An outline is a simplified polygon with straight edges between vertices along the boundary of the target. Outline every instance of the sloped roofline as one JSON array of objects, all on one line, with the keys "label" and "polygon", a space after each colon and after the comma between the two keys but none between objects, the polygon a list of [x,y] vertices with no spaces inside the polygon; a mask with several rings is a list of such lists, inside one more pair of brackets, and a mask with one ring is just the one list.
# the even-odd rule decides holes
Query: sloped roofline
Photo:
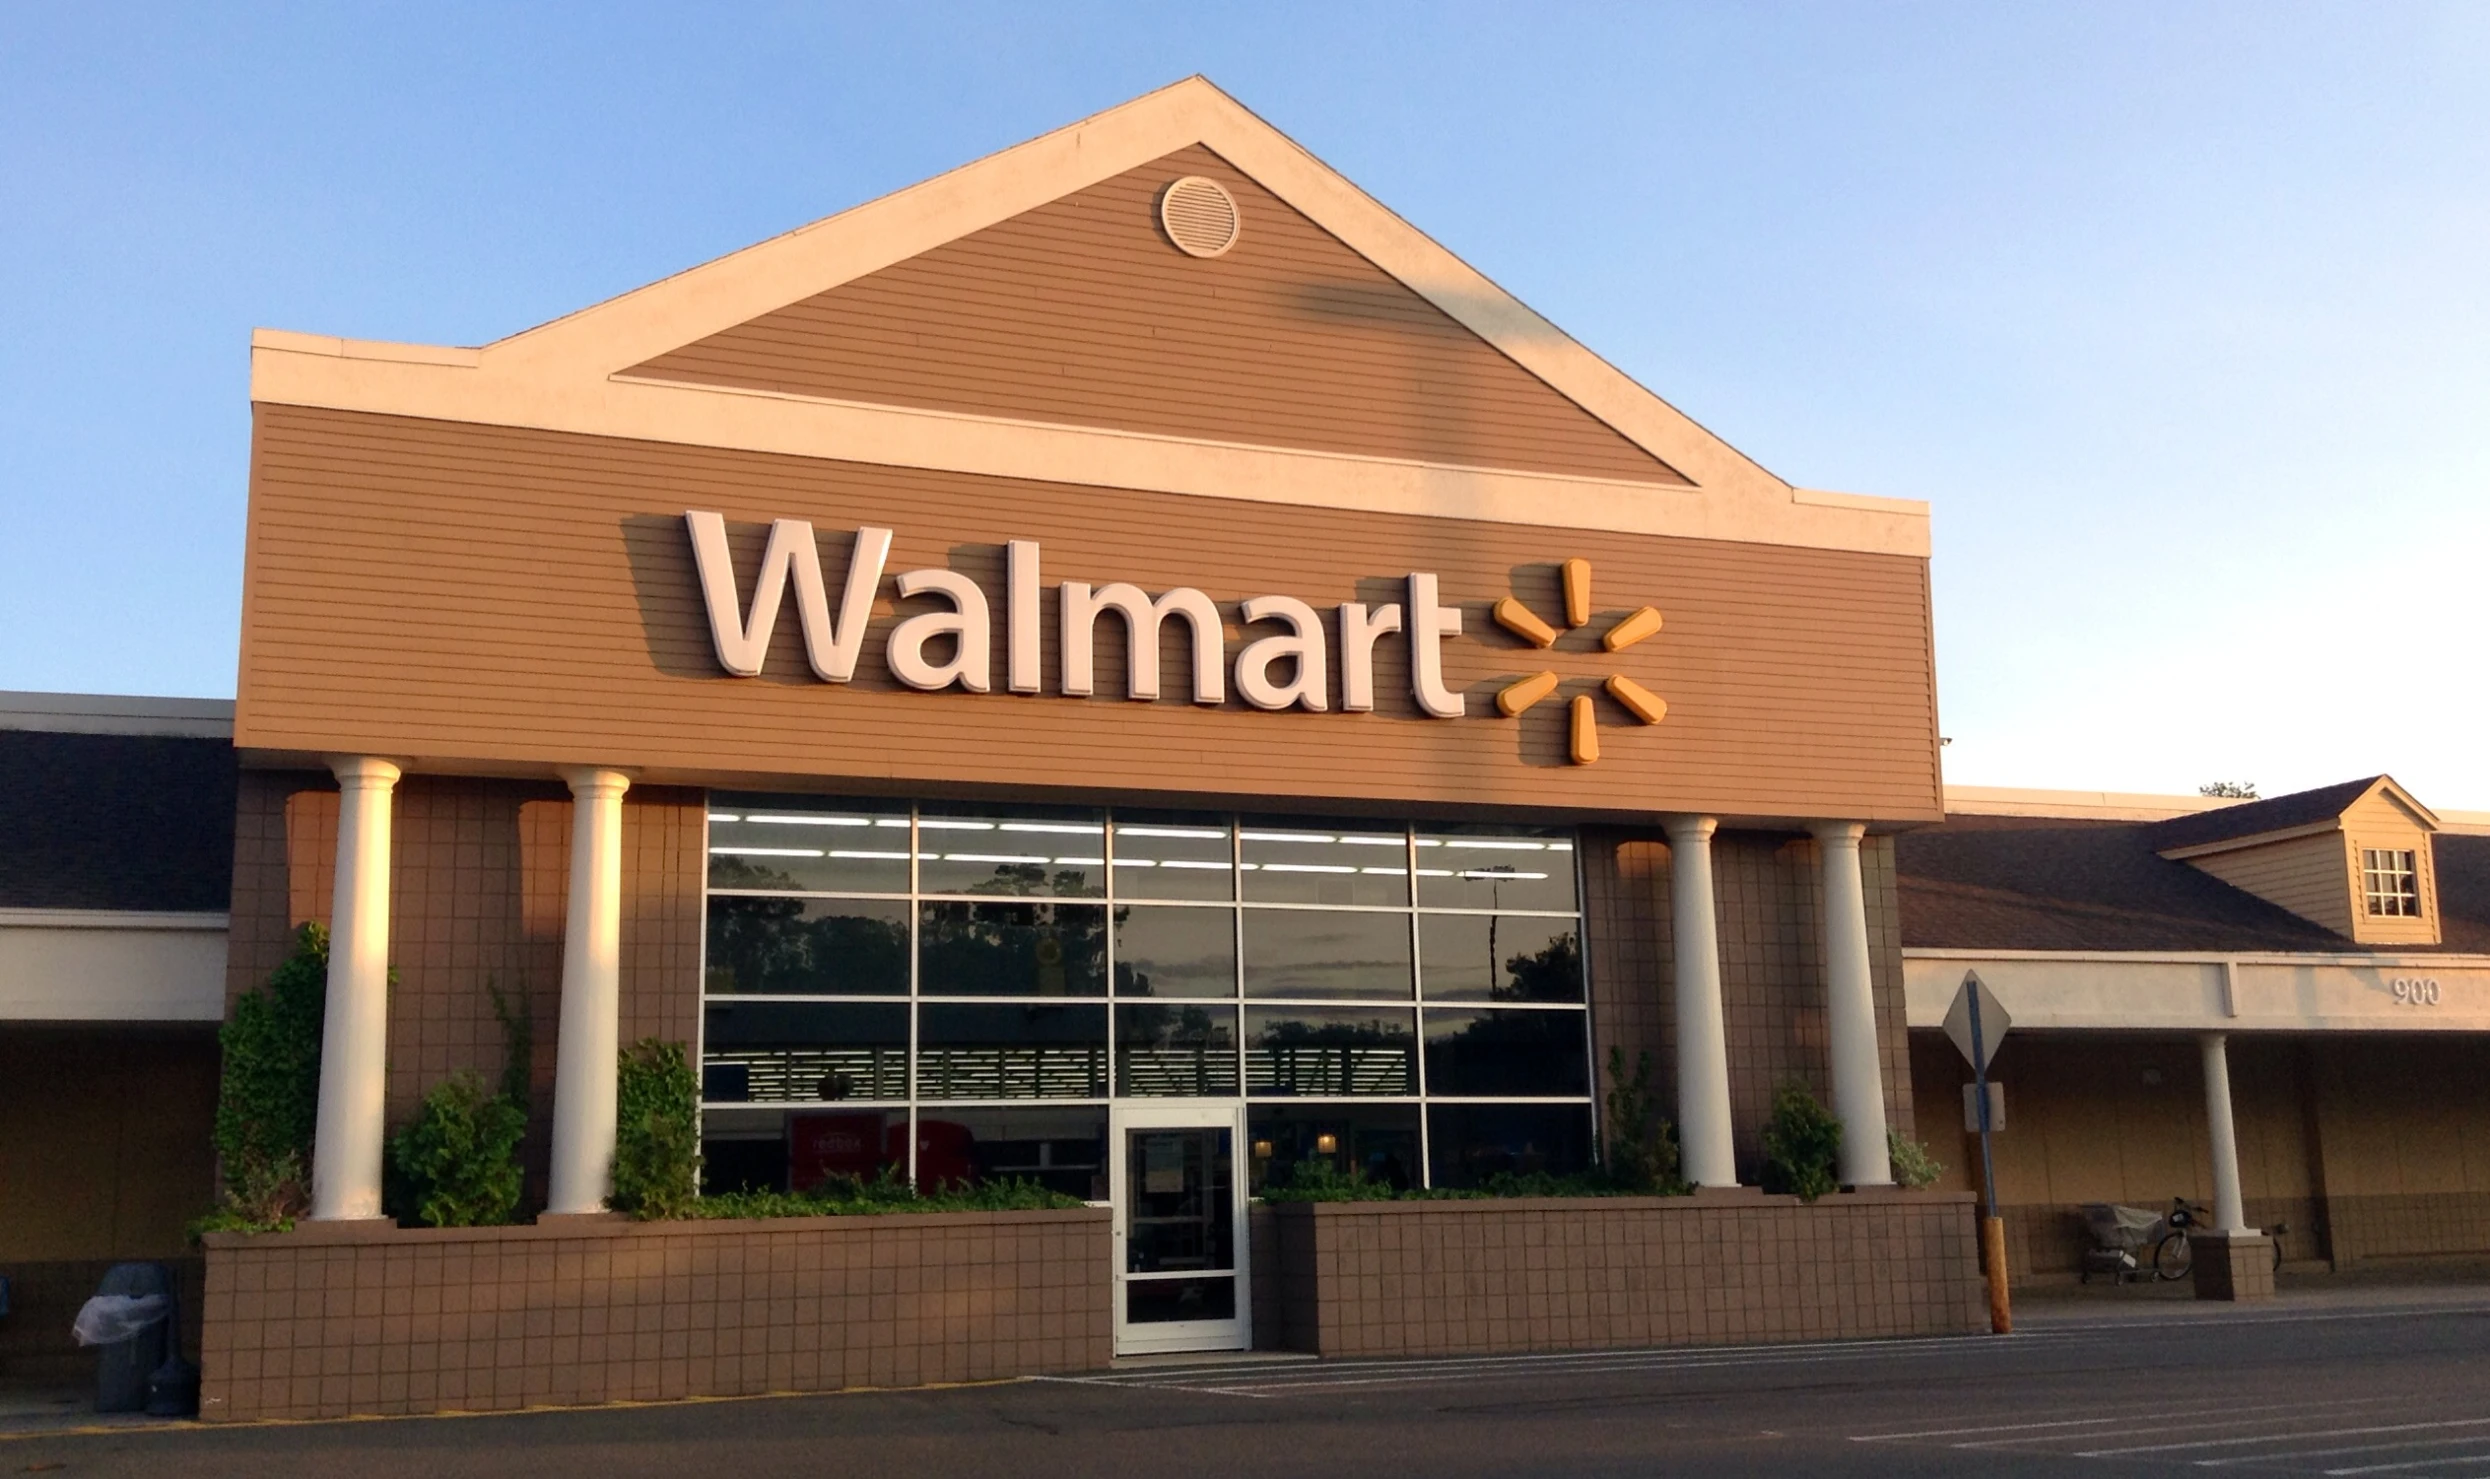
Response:
[{"label": "sloped roofline", "polygon": [[[1078,483],[1459,517],[1928,555],[1926,503],[1799,489],[1781,480],[1576,341],[1198,75],[946,173],[476,349],[384,344],[266,330],[254,334],[253,401],[622,436]],[[1606,425],[1691,479],[1694,488],[1358,457],[633,378],[629,369],[668,351],[882,269],[1197,143],[1210,149]]]},{"label": "sloped roofline", "polygon": [[2386,774],[2172,819],[2154,826],[2149,834],[2152,847],[2164,858],[2187,859],[2338,830],[2342,815],[2381,790],[2412,812],[2428,832],[2440,831],[2440,818]]}]

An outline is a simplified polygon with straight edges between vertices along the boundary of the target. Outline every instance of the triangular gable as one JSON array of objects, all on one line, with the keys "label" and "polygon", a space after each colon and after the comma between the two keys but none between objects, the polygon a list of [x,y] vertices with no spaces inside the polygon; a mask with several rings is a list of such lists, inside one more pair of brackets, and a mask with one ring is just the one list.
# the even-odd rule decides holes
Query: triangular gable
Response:
[{"label": "triangular gable", "polygon": [[[479,349],[383,344],[264,330],[254,335],[253,401],[708,446],[1073,484],[1418,515],[1928,556],[1927,508],[1918,501],[1799,490],[1769,473],[1590,352],[1209,84],[1196,77],[910,188]],[[720,376],[717,364],[689,365],[688,346],[727,342],[796,307],[880,292],[876,278],[998,227],[1116,182],[1174,156],[1215,160],[1256,192],[1245,206],[1275,229],[1292,217],[1340,250],[1326,261],[1370,284],[1364,308],[1422,303],[1478,342],[1460,341],[1437,323],[1435,384],[1493,388],[1510,413],[1472,428],[1409,415],[1396,446],[1325,431],[1311,404],[1294,407],[1285,438],[1260,427],[1261,442],[1229,440],[1197,401],[1182,417],[1128,396],[1114,422],[1064,422],[986,395],[945,402],[919,385],[913,398],[872,401],[764,385],[657,378],[655,371]]]},{"label": "triangular gable", "polygon": [[[1509,468],[1680,485],[1686,478],[1556,391],[1205,146],[1193,145],[901,262],[634,366],[631,376],[1252,444],[1265,444],[1446,465]],[[1206,260],[1176,249],[1157,224],[1158,199],[1170,183],[1189,176],[1216,180],[1235,199],[1242,228],[1232,248]]]}]

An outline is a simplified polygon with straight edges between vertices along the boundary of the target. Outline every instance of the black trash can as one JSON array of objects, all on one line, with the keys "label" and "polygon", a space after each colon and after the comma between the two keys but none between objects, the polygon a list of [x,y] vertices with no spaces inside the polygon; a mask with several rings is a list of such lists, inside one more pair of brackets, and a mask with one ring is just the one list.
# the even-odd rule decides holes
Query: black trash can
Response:
[{"label": "black trash can", "polygon": [[95,1410],[103,1413],[144,1412],[149,1407],[151,1377],[171,1359],[177,1358],[177,1290],[172,1272],[164,1263],[136,1262],[115,1265],[100,1283],[96,1296],[160,1300],[161,1313],[122,1338],[99,1345],[98,1383]]}]

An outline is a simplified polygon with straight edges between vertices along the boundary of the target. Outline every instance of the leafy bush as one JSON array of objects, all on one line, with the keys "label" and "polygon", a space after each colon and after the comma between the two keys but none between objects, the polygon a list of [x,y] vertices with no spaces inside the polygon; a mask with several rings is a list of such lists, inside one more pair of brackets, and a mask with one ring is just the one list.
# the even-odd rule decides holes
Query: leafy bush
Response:
[{"label": "leafy bush", "polygon": [[1906,1188],[1919,1189],[1931,1185],[1943,1175],[1946,1167],[1932,1156],[1926,1145],[1903,1135],[1898,1129],[1889,1127],[1887,1132],[1889,1155],[1893,1173],[1898,1183]]},{"label": "leafy bush", "polygon": [[1051,1210],[1084,1206],[1081,1200],[1052,1190],[1037,1182],[1014,1178],[919,1193],[895,1167],[873,1180],[834,1174],[809,1191],[790,1193],[745,1191],[702,1196],[682,1215],[703,1219],[726,1219],[983,1211]]},{"label": "leafy bush", "polygon": [[688,1064],[683,1045],[647,1037],[622,1051],[618,1074],[618,1120],[610,1205],[643,1221],[699,1216],[700,1151],[697,1080]]},{"label": "leafy bush", "polygon": [[390,1141],[390,1158],[405,1183],[410,1212],[424,1224],[435,1227],[500,1226],[514,1220],[523,1181],[515,1150],[526,1126],[526,1112],[505,1095],[489,1093],[480,1076],[461,1071],[435,1087],[426,1097],[416,1119]]},{"label": "leafy bush", "polygon": [[241,996],[219,1034],[223,1068],[213,1134],[223,1180],[218,1208],[194,1226],[194,1231],[263,1231],[287,1228],[308,1204],[308,1174],[316,1125],[329,941],[324,926],[305,922],[297,932],[293,950],[262,985]]},{"label": "leafy bush", "polygon": [[503,992],[494,978],[488,976],[484,986],[504,1040],[504,1059],[500,1088],[501,1096],[524,1111],[530,1102],[533,1086],[533,1024],[523,991],[515,1002]]},{"label": "leafy bush", "polygon": [[1680,1153],[1673,1124],[1661,1114],[1650,1086],[1651,1060],[1648,1051],[1639,1054],[1631,1075],[1626,1070],[1621,1048],[1612,1045],[1609,1057],[1609,1089],[1605,1097],[1608,1116],[1607,1174],[1619,1187],[1644,1194],[1679,1195],[1687,1189],[1679,1177]]},{"label": "leafy bush", "polygon": [[1767,1192],[1796,1195],[1810,1202],[1837,1189],[1835,1169],[1843,1131],[1839,1121],[1801,1084],[1786,1081],[1777,1092],[1773,1111],[1761,1134],[1766,1154],[1761,1183]]},{"label": "leafy bush", "polygon": [[1276,1173],[1268,1177],[1259,1195],[1267,1202],[1338,1202],[1394,1200],[1410,1195],[1386,1181],[1371,1179],[1357,1166],[1342,1170],[1326,1157],[1308,1157],[1292,1163],[1285,1173]]},{"label": "leafy bush", "polygon": [[1524,1198],[1601,1198],[1652,1195],[1649,1189],[1626,1185],[1602,1171],[1558,1175],[1546,1172],[1498,1173],[1474,1187],[1398,1188],[1387,1182],[1370,1179],[1360,1170],[1339,1171],[1320,1159],[1297,1162],[1287,1176],[1273,1176],[1258,1195],[1268,1203],[1292,1203],[1415,1200],[1470,1200]]}]

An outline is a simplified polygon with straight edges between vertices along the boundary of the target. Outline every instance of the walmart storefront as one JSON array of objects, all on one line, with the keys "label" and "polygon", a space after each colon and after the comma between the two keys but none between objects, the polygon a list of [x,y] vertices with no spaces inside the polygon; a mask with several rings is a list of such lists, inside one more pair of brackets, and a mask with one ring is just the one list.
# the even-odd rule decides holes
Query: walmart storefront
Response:
[{"label": "walmart storefront", "polygon": [[[1806,1085],[1844,1124],[1843,1206],[1907,1240],[1885,1144],[1911,1124],[1892,832],[1940,817],[1924,505],[1793,488],[1718,441],[1197,79],[792,234],[477,350],[257,335],[229,994],[265,978],[305,919],[334,934],[309,1244],[362,1250],[383,1283],[411,1233],[381,1219],[383,1139],[445,1075],[499,1067],[495,993],[521,1003],[536,1037],[526,1227],[491,1234],[513,1303],[614,1296],[599,1238],[685,1251],[692,1231],[606,1222],[619,1047],[654,1036],[697,1059],[709,1187],[802,1189],[832,1175],[953,1183],[1028,1177],[1096,1205],[1030,1233],[1039,1324],[992,1340],[867,1304],[838,1317],[868,1348],[1018,1350],[1008,1369],[1059,1369],[1120,1351],[1342,1341],[1289,1333],[1341,1303],[1311,1291],[1349,1223],[1252,1211],[1251,1191],[1308,1166],[1413,1190],[1593,1164],[1611,1063],[1648,1059],[1698,1197],[1601,1216],[1761,1216],[1759,1127],[1779,1086]],[[1822,1308],[1664,1288],[1650,1307],[1744,1311],[1710,1339],[1959,1325],[1952,1266],[1896,1282],[1907,1257]],[[629,1342],[588,1380],[571,1356],[520,1359],[515,1401],[968,1372],[937,1363],[705,1377]],[[442,1395],[322,1396],[257,1305],[257,1347],[229,1347],[225,1413],[411,1409]],[[1365,1215],[1494,1216],[1486,1242],[1592,1216],[1516,1204],[1378,1203]],[[1450,1347],[1495,1342],[1432,1308],[1408,1317]],[[1946,1200],[1929,1266],[1955,1258],[1971,1224]]]}]

